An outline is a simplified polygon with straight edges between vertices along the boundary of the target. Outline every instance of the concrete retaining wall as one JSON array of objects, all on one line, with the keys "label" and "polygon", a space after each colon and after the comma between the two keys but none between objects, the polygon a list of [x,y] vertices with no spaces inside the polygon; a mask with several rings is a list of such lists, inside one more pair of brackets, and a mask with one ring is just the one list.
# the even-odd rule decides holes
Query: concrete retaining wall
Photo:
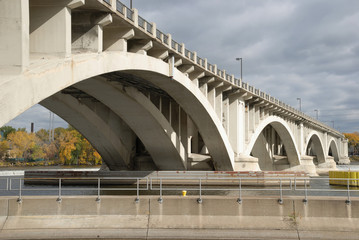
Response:
[{"label": "concrete retaining wall", "polygon": [[236,203],[236,198],[207,196],[203,198],[203,204],[198,204],[195,197],[184,197],[166,196],[162,204],[157,201],[157,197],[143,196],[138,204],[134,202],[134,197],[114,196],[102,196],[100,204],[93,197],[64,197],[61,203],[56,202],[56,197],[25,197],[20,205],[15,198],[0,199],[0,239],[68,239],[75,238],[92,239],[105,238],[128,239],[244,239],[252,238],[279,239],[359,239],[359,199],[353,199],[351,205],[346,205],[343,198],[332,198],[325,200],[318,198],[311,198],[306,205],[298,198],[284,199],[283,205],[279,205],[276,198],[244,198],[242,204]]}]

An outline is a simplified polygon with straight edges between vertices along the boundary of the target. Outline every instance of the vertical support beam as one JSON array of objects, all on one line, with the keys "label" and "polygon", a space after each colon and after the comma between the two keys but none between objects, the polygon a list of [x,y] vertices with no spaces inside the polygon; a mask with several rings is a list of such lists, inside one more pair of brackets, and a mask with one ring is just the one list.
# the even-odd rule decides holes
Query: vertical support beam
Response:
[{"label": "vertical support beam", "polygon": [[325,159],[328,155],[329,150],[328,141],[328,134],[326,131],[324,134],[324,147],[323,145],[324,151],[324,153]]},{"label": "vertical support beam", "polygon": [[223,114],[221,115],[223,116],[222,119],[222,124],[226,132],[226,133],[228,137],[229,131],[229,113],[230,115],[229,110],[230,112],[229,107],[229,99],[227,98],[223,100],[222,103]]},{"label": "vertical support beam", "polygon": [[186,151],[187,154],[188,152],[188,135],[187,130],[188,132],[187,126],[188,128],[187,119],[187,115],[185,111],[181,108],[180,109],[180,132],[179,137],[180,135],[180,140]]},{"label": "vertical support beam", "polygon": [[173,129],[177,134],[178,135],[179,135],[180,127],[180,117],[179,113],[180,109],[178,104],[176,102],[172,101],[170,103],[170,107],[171,115],[170,113],[171,118],[171,122],[170,122]]},{"label": "vertical support beam", "polygon": [[271,146],[272,158],[277,154],[276,151],[275,147],[276,141],[276,133],[274,128],[272,126],[271,128]]},{"label": "vertical support beam", "polygon": [[1,18],[0,23],[0,67],[10,67],[23,69],[25,67],[29,64],[29,0],[2,0],[0,3],[0,14]]},{"label": "vertical support beam", "polygon": [[67,57],[71,55],[71,11],[75,8],[84,5],[84,0],[75,0],[66,5],[65,5],[60,1],[56,3],[46,5],[42,5],[30,2],[30,53],[37,53],[57,55],[61,57]]},{"label": "vertical support beam", "polygon": [[244,152],[245,138],[245,103],[243,99],[242,98],[238,98],[235,96],[230,96],[229,99],[229,129],[228,133],[230,142],[234,152],[238,156],[239,154]]},{"label": "vertical support beam", "polygon": [[300,140],[299,144],[300,154],[301,156],[306,155],[305,151],[304,147],[305,149],[304,136],[304,128],[303,123],[300,123],[299,128],[300,126]]},{"label": "vertical support beam", "polygon": [[207,99],[208,99],[214,110],[215,108],[215,88],[212,87],[208,89]]},{"label": "vertical support beam", "polygon": [[107,14],[95,15],[95,13],[80,13],[73,16],[73,23],[72,30],[73,28],[72,43],[72,49],[88,51],[97,52],[103,52],[103,27],[111,23],[112,23],[112,14]]},{"label": "vertical support beam", "polygon": [[221,122],[222,122],[223,116],[223,107],[222,105],[223,95],[222,91],[220,91],[217,89],[215,89],[215,107],[214,105],[215,111],[220,121]]}]

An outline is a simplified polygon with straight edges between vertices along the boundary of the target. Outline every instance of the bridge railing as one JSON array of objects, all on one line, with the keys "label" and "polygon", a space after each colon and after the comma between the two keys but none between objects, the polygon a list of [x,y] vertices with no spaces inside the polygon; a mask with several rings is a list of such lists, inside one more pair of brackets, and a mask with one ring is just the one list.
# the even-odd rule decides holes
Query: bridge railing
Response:
[{"label": "bridge railing", "polygon": [[[197,201],[201,204],[203,195],[214,194],[220,195],[224,192],[231,192],[238,196],[237,202],[241,203],[243,195],[249,195],[256,192],[262,195],[278,196],[278,202],[283,204],[283,196],[303,196],[303,202],[308,202],[308,197],[318,195],[323,196],[323,192],[328,192],[327,196],[339,196],[344,198],[347,204],[351,204],[351,198],[354,192],[358,196],[359,190],[358,185],[359,179],[347,178],[333,178],[323,177],[319,178],[301,177],[264,177],[233,175],[223,174],[219,174],[203,176],[192,174],[188,176],[177,176],[169,175],[145,177],[94,177],[86,178],[82,177],[74,178],[32,178],[12,177],[0,178],[0,196],[18,196],[18,202],[21,203],[24,196],[43,195],[49,195],[57,197],[57,201],[61,201],[63,195],[69,195],[73,196],[82,195],[97,195],[96,201],[100,201],[102,195],[109,191],[113,194],[119,194],[123,192],[127,195],[136,195],[135,202],[140,201],[140,194],[146,191],[146,195],[158,195],[161,203],[164,195],[177,195],[184,190],[191,195],[199,195]],[[329,182],[340,182],[342,186],[330,187]]]},{"label": "bridge railing", "polygon": [[[187,49],[182,49],[183,45],[173,40],[169,43],[169,36],[157,29],[153,34],[153,25],[138,15],[138,23],[139,29],[150,35],[166,46],[175,53],[180,55],[180,56],[188,59],[199,67],[202,68],[210,74],[214,74],[218,78],[246,91],[268,102],[279,106],[279,107],[297,115],[305,120],[308,120],[313,123],[313,124],[342,136],[342,134],[328,125],[323,123],[284,103],[273,97],[267,97],[267,94],[265,92],[257,91],[254,87],[242,82],[242,78],[238,81],[233,81],[230,74],[225,74],[226,71],[219,69],[215,70],[215,65],[208,62],[198,56],[195,60],[195,53],[190,51]],[[116,0],[116,9],[118,13],[129,20],[134,25],[134,12],[118,0]],[[110,0],[104,0],[105,4],[110,5]]]}]

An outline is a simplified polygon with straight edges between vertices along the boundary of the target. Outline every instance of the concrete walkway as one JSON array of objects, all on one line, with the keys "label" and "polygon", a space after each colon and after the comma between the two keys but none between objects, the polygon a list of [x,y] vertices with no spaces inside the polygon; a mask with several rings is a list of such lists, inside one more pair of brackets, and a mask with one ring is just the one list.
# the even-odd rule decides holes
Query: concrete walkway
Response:
[{"label": "concrete walkway", "polygon": [[22,203],[17,203],[15,197],[4,197],[0,199],[0,239],[165,239],[359,239],[359,198],[353,199],[351,205],[345,205],[345,198],[327,198],[312,197],[306,205],[297,197],[285,198],[282,205],[278,204],[277,198],[265,197],[244,197],[241,205],[236,202],[236,198],[230,197],[209,196],[203,197],[203,204],[198,204],[195,197],[164,196],[162,204],[157,201],[157,197],[151,196],[143,196],[139,203],[135,203],[133,196],[103,196],[100,202],[95,202],[96,196],[76,197],[63,197],[62,202],[56,202],[56,197],[52,196],[43,197],[24,197]]}]

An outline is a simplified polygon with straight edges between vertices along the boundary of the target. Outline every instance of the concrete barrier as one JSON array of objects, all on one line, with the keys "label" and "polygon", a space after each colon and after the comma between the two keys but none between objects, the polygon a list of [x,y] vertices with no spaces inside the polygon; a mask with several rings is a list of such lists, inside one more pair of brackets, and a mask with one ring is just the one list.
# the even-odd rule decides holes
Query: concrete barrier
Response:
[{"label": "concrete barrier", "polygon": [[278,204],[276,197],[244,197],[241,205],[232,197],[204,196],[202,204],[198,204],[195,197],[164,196],[162,204],[157,201],[158,197],[150,196],[142,196],[139,203],[135,203],[133,196],[103,196],[100,202],[95,202],[96,196],[63,197],[62,202],[56,202],[56,197],[44,197],[24,197],[22,203],[17,203],[15,198],[0,199],[0,239],[69,239],[73,238],[94,239],[102,238],[131,239],[245,239],[251,238],[280,239],[358,239],[359,229],[359,199],[353,197],[351,205],[346,205],[343,198],[326,198],[326,200],[316,197],[309,198],[308,204],[304,204],[300,198],[295,197],[283,199],[283,205]]}]

